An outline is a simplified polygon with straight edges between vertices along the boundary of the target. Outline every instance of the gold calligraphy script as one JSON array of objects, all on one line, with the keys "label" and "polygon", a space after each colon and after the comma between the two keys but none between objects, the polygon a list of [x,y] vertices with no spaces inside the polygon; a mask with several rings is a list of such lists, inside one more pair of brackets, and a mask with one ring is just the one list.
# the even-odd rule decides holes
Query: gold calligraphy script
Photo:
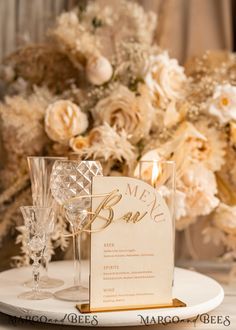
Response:
[{"label": "gold calligraphy script", "polygon": [[[129,211],[120,217],[116,219],[114,217],[114,206],[118,204],[125,196],[122,195],[118,189],[112,191],[108,193],[101,194],[85,195],[72,198],[67,201],[64,206],[68,205],[71,203],[85,199],[91,198],[91,200],[95,198],[103,198],[94,211],[87,211],[88,217],[88,221],[79,229],[75,233],[64,235],[70,237],[74,235],[78,235],[84,232],[90,233],[94,232],[98,232],[105,229],[107,227],[114,221],[122,220],[128,223],[132,223],[134,224],[140,221],[150,212],[150,218],[156,222],[163,221],[164,219],[164,214],[162,210],[160,210],[160,204],[157,199],[156,193],[152,193],[146,189],[142,189],[142,191],[139,191],[139,185],[131,186],[128,182],[124,195],[129,196],[135,198],[144,203],[149,208],[149,212]],[[92,225],[97,219],[101,219],[103,224],[98,228],[93,230],[90,229]],[[104,212],[106,215],[105,217]]]}]

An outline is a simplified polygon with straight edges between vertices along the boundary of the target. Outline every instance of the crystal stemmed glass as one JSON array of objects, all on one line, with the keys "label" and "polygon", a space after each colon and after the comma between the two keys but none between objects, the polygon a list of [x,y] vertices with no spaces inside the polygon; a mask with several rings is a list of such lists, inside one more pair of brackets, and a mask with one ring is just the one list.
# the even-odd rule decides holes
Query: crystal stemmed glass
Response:
[{"label": "crystal stemmed glass", "polygon": [[53,208],[48,207],[44,208],[32,206],[24,206],[20,208],[23,215],[27,236],[27,243],[31,259],[33,260],[32,270],[33,278],[33,287],[31,291],[21,293],[18,297],[22,299],[36,300],[40,300],[45,299],[52,297],[52,294],[49,292],[39,290],[40,270],[40,264],[46,243],[47,232],[52,225],[55,219],[55,214]]},{"label": "crystal stemmed glass", "polygon": [[[57,292],[55,293],[55,297],[60,299],[74,301],[87,301],[88,297],[88,289],[82,286],[80,280],[81,269],[80,264],[80,235],[75,235],[78,230],[86,220],[88,213],[87,211],[91,205],[92,178],[98,175],[102,175],[102,168],[100,163],[95,161],[85,161],[63,160],[61,161],[56,161],[53,167],[51,178],[51,186],[52,194],[57,202],[64,208],[65,214],[67,219],[70,224],[72,233],[73,245],[74,273],[74,286]],[[87,196],[80,199],[77,198],[83,196]]]},{"label": "crystal stemmed glass", "polygon": [[[56,160],[60,160],[67,159],[66,157],[27,157],[28,165],[30,174],[33,205],[40,207],[52,207],[56,215],[58,209],[58,205],[54,199],[51,193],[50,184],[50,178],[53,165]],[[41,277],[40,284],[40,288],[55,288],[60,286],[65,283],[61,280],[56,278],[52,278],[48,276],[48,267],[50,259],[48,252],[48,247],[51,235],[53,231],[53,227],[52,230],[47,232],[46,241],[46,245],[43,254],[42,261],[42,265],[45,271],[43,276]],[[26,285],[30,287],[33,285],[32,281],[27,281]]]}]

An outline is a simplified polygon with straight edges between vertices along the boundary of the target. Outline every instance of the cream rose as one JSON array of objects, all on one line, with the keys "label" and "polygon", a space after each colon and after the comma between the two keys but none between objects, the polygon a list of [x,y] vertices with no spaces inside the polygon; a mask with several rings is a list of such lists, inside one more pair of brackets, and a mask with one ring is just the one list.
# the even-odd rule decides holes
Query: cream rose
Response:
[{"label": "cream rose", "polygon": [[165,108],[170,101],[174,101],[182,99],[185,95],[186,85],[187,80],[186,76],[184,72],[184,68],[179,65],[176,59],[170,59],[168,54],[169,53],[165,52],[150,58],[150,65],[145,78],[145,82],[152,92],[154,101],[158,107]]},{"label": "cream rose", "polygon": [[45,129],[48,136],[54,141],[63,143],[67,143],[73,137],[82,133],[87,129],[88,125],[88,120],[86,114],[83,113],[77,105],[70,101],[66,100],[61,100],[55,102],[48,107],[46,111],[45,120]]},{"label": "cream rose", "polygon": [[126,87],[124,86],[120,86],[115,90],[107,97],[99,101],[96,106],[92,112],[96,125],[107,123],[112,127],[116,128],[119,131],[123,129],[130,135],[130,140],[135,143],[148,134],[150,130],[152,122],[153,110],[148,94],[144,86],[140,87],[140,94],[137,96]]},{"label": "cream rose", "polygon": [[208,105],[208,112],[212,115],[218,118],[221,123],[225,124],[232,120],[236,120],[236,87],[229,84],[225,84],[227,85],[220,85],[216,87],[213,95],[211,99],[209,100]]}]

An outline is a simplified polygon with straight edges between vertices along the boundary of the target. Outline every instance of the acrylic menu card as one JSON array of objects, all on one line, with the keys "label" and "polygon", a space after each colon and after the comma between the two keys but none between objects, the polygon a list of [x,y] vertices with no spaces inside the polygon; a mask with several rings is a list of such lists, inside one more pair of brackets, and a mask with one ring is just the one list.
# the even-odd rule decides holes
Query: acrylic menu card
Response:
[{"label": "acrylic menu card", "polygon": [[93,178],[93,193],[92,211],[95,215],[91,227],[90,287],[90,311],[103,311],[139,308],[151,308],[162,305],[172,304],[173,256],[173,225],[168,206],[157,190],[143,181],[127,177],[98,177]]}]

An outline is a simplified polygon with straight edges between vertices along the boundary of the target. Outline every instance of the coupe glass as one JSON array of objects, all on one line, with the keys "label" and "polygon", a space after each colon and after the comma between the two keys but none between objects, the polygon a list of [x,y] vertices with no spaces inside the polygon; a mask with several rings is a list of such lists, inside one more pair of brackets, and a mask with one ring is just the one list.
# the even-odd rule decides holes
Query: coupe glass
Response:
[{"label": "coupe glass", "polygon": [[[52,207],[56,215],[58,209],[58,205],[54,199],[51,193],[50,184],[50,180],[52,168],[55,161],[60,160],[66,160],[66,157],[27,157],[30,175],[33,205],[40,207]],[[48,231],[46,239],[46,244],[45,248],[43,252],[42,263],[45,271],[43,276],[41,277],[40,284],[40,288],[55,288],[63,285],[65,283],[61,280],[56,278],[52,278],[48,276],[48,268],[50,257],[48,250],[49,242],[54,229],[52,226],[51,231]],[[33,285],[32,281],[29,281],[25,284],[30,287]]]},{"label": "coupe glass", "polygon": [[40,264],[42,257],[44,249],[45,249],[47,232],[53,224],[55,219],[55,214],[53,208],[48,207],[44,208],[32,206],[24,206],[20,208],[23,215],[27,236],[27,243],[31,259],[33,260],[33,273],[33,287],[31,291],[25,292],[17,296],[22,299],[36,300],[40,300],[45,299],[52,297],[52,293],[44,291],[40,291],[39,287],[40,273]]},{"label": "coupe glass", "polygon": [[[58,203],[63,206],[67,220],[70,224],[72,233],[73,243],[74,276],[74,286],[56,292],[55,297],[59,299],[73,301],[79,301],[83,302],[88,300],[88,289],[82,286],[80,279],[81,275],[80,258],[80,235],[76,234],[86,220],[91,204],[92,180],[93,176],[102,175],[102,168],[100,163],[96,161],[82,161],[62,160],[60,161],[56,161],[53,167],[51,178],[51,186],[52,194]],[[83,198],[77,198],[83,196]]]}]

